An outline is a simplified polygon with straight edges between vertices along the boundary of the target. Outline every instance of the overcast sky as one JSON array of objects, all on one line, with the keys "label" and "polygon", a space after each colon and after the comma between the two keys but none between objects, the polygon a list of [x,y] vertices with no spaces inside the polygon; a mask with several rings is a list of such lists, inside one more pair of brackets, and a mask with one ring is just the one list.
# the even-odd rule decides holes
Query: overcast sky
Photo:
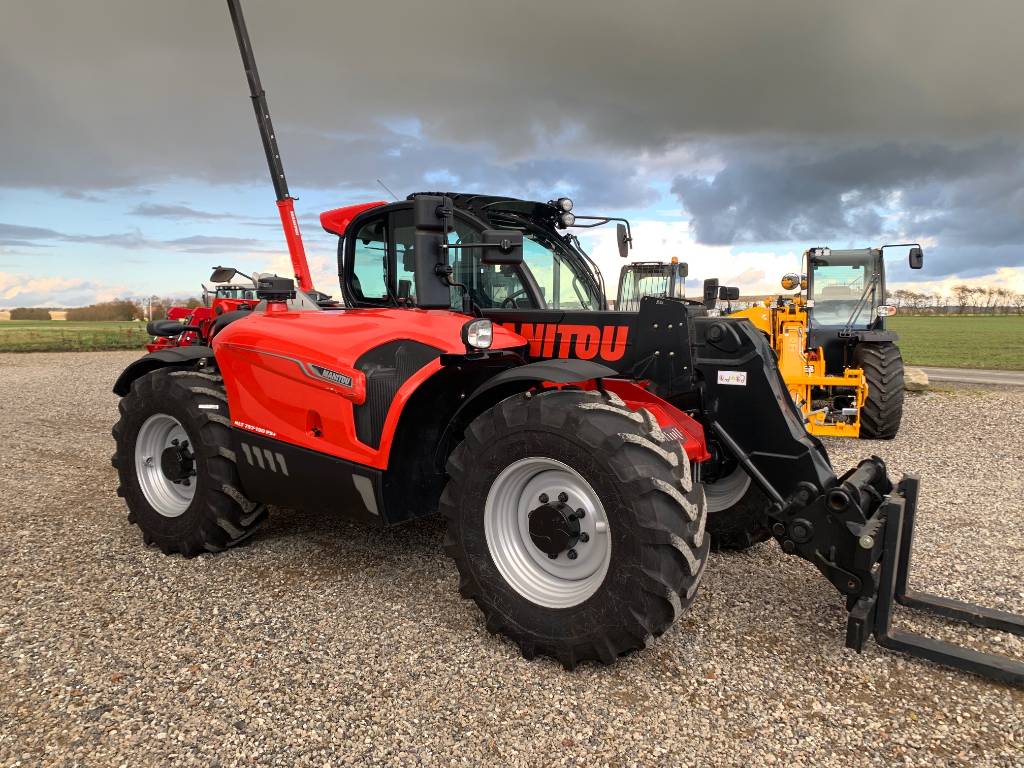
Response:
[{"label": "overcast sky", "polygon": [[[348,3],[325,0],[244,0],[247,19],[320,290],[336,294],[335,241],[317,226],[321,210],[386,196],[374,180],[381,178],[400,196],[429,188],[547,198],[570,195],[581,213],[624,213],[635,222],[633,258],[688,260],[694,280],[715,275],[752,292],[769,292],[807,246],[860,247],[915,239],[926,246],[926,269],[914,274],[894,259],[890,277],[938,290],[964,279],[1024,290],[1024,7],[1020,0],[832,3],[747,0],[700,2],[465,1]],[[226,5],[218,0],[87,0],[0,0],[0,306],[78,304],[119,295],[193,294],[215,262],[250,270],[287,269],[273,198]],[[607,274],[619,271],[613,241],[600,231],[588,241]]]}]

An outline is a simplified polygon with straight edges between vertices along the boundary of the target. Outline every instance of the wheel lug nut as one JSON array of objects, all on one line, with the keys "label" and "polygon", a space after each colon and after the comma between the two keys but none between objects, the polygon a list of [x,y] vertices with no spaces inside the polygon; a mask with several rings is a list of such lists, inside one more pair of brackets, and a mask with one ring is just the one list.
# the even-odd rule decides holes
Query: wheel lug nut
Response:
[{"label": "wheel lug nut", "polygon": [[577,519],[581,519],[585,517],[585,510],[582,508],[578,508],[576,511],[576,515]]},{"label": "wheel lug nut", "polygon": [[557,559],[558,555],[557,553],[549,553],[548,555],[549,559]]},{"label": "wheel lug nut", "polygon": [[563,492],[560,492],[558,496],[558,500],[563,503],[567,502],[568,501],[568,497],[567,493]]},{"label": "wheel lug nut", "polygon": [[539,497],[539,499],[540,503],[544,504],[548,503],[549,499],[548,495],[545,493],[541,493]]},{"label": "wheel lug nut", "polygon": [[579,539],[581,543],[585,543],[589,541],[589,534],[585,532],[581,532],[579,536]]},{"label": "wheel lug nut", "polygon": [[570,549],[567,554],[567,555],[570,560],[574,560],[578,558],[578,554],[575,549]]}]

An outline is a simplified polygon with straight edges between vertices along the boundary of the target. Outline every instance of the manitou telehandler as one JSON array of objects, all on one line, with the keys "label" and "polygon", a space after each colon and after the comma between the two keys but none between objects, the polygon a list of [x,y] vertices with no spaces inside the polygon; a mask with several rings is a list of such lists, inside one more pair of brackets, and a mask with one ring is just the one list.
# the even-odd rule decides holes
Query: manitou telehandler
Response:
[{"label": "manitou telehandler", "polygon": [[688,265],[674,257],[668,262],[633,262],[623,265],[620,272],[614,309],[621,311],[637,311],[643,298],[651,296],[658,297],[685,298],[685,281],[688,274]]},{"label": "manitou telehandler", "polygon": [[643,300],[637,312],[608,312],[597,274],[573,237],[565,234],[571,202],[538,203],[494,196],[417,194],[394,204],[372,202],[323,213],[324,228],[338,235],[343,308],[313,290],[265,98],[237,0],[229,2],[297,279],[260,275],[255,298],[228,309],[215,298],[214,321],[187,332],[161,331],[183,343],[144,356],[122,372],[113,389],[121,398],[114,459],[130,520],[141,528],[144,542],[187,557],[228,548],[252,536],[271,505],[302,508],[392,526],[440,511],[447,521],[446,552],[456,561],[462,594],[477,601],[489,629],[514,639],[525,656],[550,655],[569,668],[586,659],[609,663],[664,632],[693,600],[708,558],[706,490],[740,467],[748,487],[722,519],[772,533],[784,550],[812,562],[845,598],[849,612],[846,645],[859,650],[873,633],[882,645],[996,678],[1024,682],[1024,664],[889,629],[894,599],[985,626],[1024,632],[1021,618],[908,591],[906,583],[918,486],[914,475],[892,484],[881,459],[873,456],[838,478],[820,442],[805,430],[762,334],[748,321],[707,315],[701,307],[670,298]]}]

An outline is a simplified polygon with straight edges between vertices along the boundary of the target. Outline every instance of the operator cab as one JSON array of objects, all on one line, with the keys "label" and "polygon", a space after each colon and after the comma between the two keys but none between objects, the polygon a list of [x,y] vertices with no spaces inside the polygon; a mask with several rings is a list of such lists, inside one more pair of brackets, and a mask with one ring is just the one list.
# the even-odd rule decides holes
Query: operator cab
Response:
[{"label": "operator cab", "polygon": [[885,295],[884,274],[881,268],[881,249],[835,250],[820,248],[809,251],[809,261],[807,297],[812,303],[811,324],[818,327],[837,328],[848,327],[857,329],[882,328],[881,319],[875,308],[882,304]]},{"label": "operator cab", "polygon": [[[474,306],[482,310],[607,310],[601,273],[582,249],[575,235],[560,231],[571,225],[561,202],[544,203],[489,196],[446,194],[453,201],[455,210],[447,240],[452,283],[464,286]],[[405,201],[370,207],[348,221],[341,217],[344,227],[325,221],[325,227],[337,234],[354,233],[351,238],[342,236],[339,243],[339,275],[347,307],[416,306],[416,230],[414,216],[414,195]],[[487,264],[479,247],[454,247],[484,241],[486,232],[498,230],[523,234],[522,264]],[[464,306],[462,288],[451,289],[451,309],[458,311]]]},{"label": "operator cab", "polygon": [[825,247],[810,248],[806,253],[807,282],[806,289],[809,330],[807,349],[823,348],[829,367],[836,370],[850,364],[850,340],[878,342],[895,340],[896,336],[886,330],[886,318],[896,313],[894,308],[886,303],[884,249],[895,247],[909,247],[909,268],[920,269],[923,265],[923,252],[919,244],[913,243],[849,250],[836,250]]}]

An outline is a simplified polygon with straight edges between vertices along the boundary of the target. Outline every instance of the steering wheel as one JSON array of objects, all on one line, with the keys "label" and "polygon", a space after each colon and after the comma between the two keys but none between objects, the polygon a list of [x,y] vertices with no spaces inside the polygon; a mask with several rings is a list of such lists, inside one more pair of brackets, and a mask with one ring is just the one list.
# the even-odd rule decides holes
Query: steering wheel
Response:
[{"label": "steering wheel", "polygon": [[516,308],[515,299],[522,295],[526,295],[528,292],[526,288],[521,288],[508,296],[502,301],[501,308]]}]

